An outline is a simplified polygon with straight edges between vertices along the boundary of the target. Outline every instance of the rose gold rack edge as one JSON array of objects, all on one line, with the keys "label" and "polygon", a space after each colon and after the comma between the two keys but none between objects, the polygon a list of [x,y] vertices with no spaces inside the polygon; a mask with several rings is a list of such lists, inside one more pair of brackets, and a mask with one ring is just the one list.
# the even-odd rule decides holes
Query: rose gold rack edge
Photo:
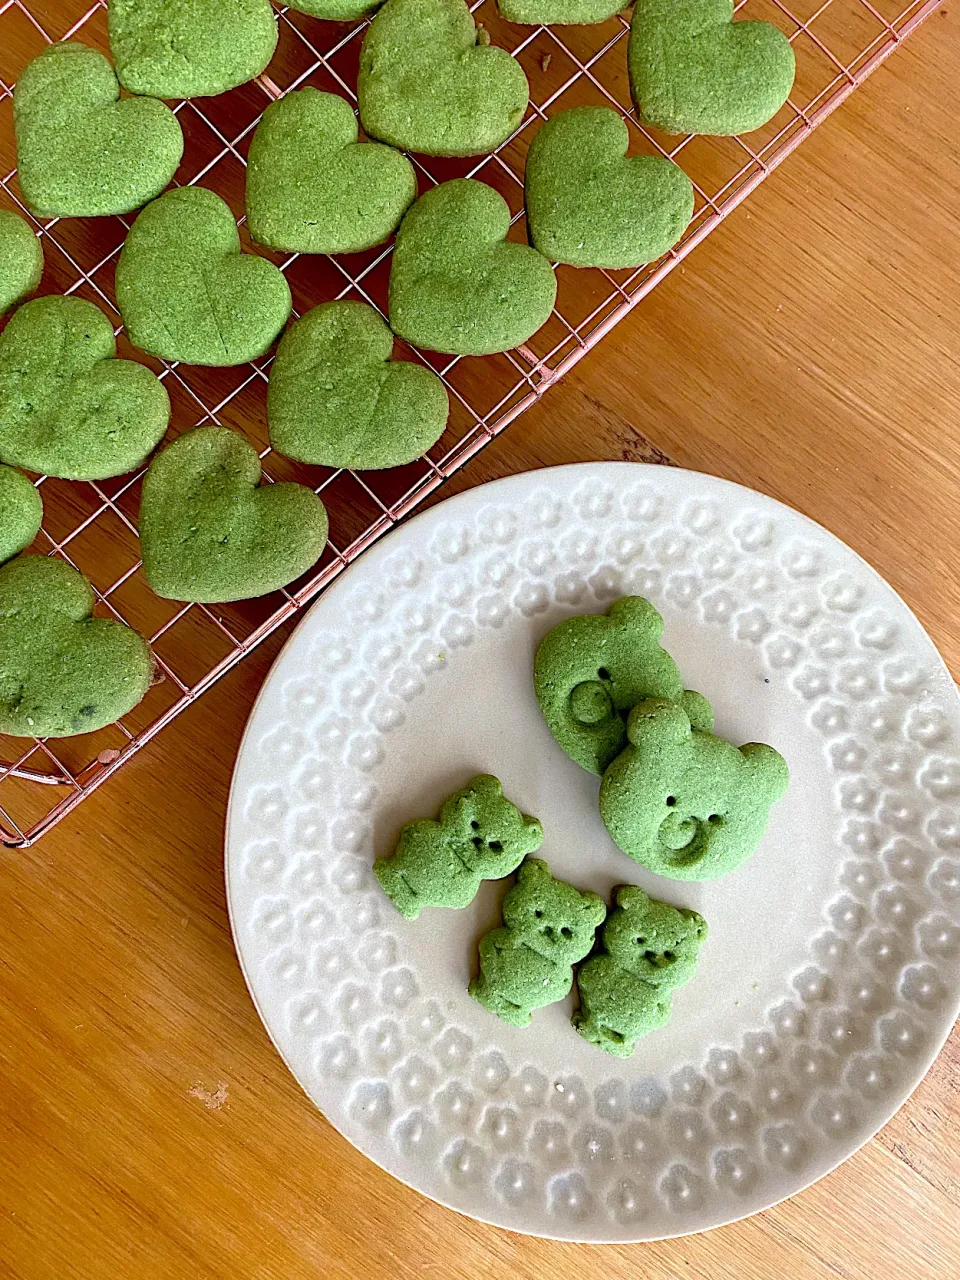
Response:
[{"label": "rose gold rack edge", "polygon": [[[448,378],[457,360],[435,368],[474,423],[437,461],[427,456],[423,473],[396,501],[384,502],[372,487],[368,473],[349,473],[372,502],[376,514],[342,552],[331,544],[331,554],[309,579],[282,593],[279,605],[241,638],[206,606],[184,606],[148,637],[153,645],[191,610],[199,610],[225,637],[231,648],[192,680],[186,681],[155,651],[160,673],[177,688],[174,700],[140,729],[118,723],[119,743],[97,751],[86,764],[70,766],[60,758],[56,740],[32,740],[18,757],[0,765],[0,785],[10,780],[38,795],[53,786],[66,792],[44,811],[25,821],[0,804],[0,843],[13,848],[27,848],[119,769],[156,734],[284,622],[304,608],[354,560],[538,400],[582,358],[733,210],[931,14],[941,7],[943,0],[903,0],[900,12],[883,17],[878,8],[888,0],[825,0],[803,20],[791,12],[802,0],[769,0],[761,13],[755,0],[738,0],[743,16],[771,16],[787,27],[791,41],[803,37],[834,74],[804,104],[788,103],[790,119],[756,151],[741,139],[733,140],[746,157],[738,172],[712,193],[696,183],[699,209],[684,239],[660,261],[620,279],[604,271],[610,293],[583,319],[573,324],[554,312],[563,339],[543,353],[526,346],[506,355],[516,374],[516,385],[485,413],[474,409]],[[590,57],[573,51],[564,28],[528,29],[512,50],[518,57],[536,42],[570,61],[576,71],[552,93],[536,102],[535,79],[538,65],[545,73],[553,55],[541,52],[531,74],[531,111],[518,134],[559,100],[574,82],[588,83],[597,101],[613,107],[646,138],[654,152],[676,159],[692,139],[668,146],[640,126],[633,109],[615,96],[596,74],[601,58],[623,38],[629,26],[621,14],[617,31]],[[322,53],[299,25],[303,16],[281,7],[278,17],[289,38],[310,50],[312,65],[281,88],[271,74],[273,65],[256,82],[269,100],[300,86],[319,70],[329,73],[340,90],[355,100],[354,87],[337,68],[336,55],[362,33],[365,23],[356,23],[335,45]],[[840,56],[818,22],[835,5],[834,14],[845,4],[859,16],[869,15],[874,38]],[[122,496],[139,480],[142,471],[110,495],[95,484],[100,508],[63,536],[45,535],[49,551],[74,562],[66,547],[106,510],[135,536],[136,526],[120,504]],[[79,36],[90,19],[103,19],[104,0],[98,0],[64,31],[50,32],[28,0],[0,0],[0,23],[12,12],[45,42]],[[188,181],[202,180],[227,154],[244,163],[237,147],[252,131],[260,114],[230,141],[195,103],[188,104],[219,140],[224,149]],[[86,284],[116,314],[111,299],[93,278],[104,262],[85,271],[54,237],[56,221],[44,224],[33,221],[42,235],[49,236],[80,275],[70,291]],[[378,305],[363,284],[366,276],[390,254],[387,248],[356,276],[332,259],[345,281],[339,296],[351,292]],[[102,610],[127,622],[112,596],[139,570],[136,563],[110,585],[94,589]],[[522,189],[522,180],[502,157],[512,138],[493,156],[477,160],[466,177],[495,162]],[[27,217],[11,172],[0,176],[0,192]],[[492,0],[470,0],[479,22],[490,12],[496,22]],[[212,422],[231,397],[211,408],[194,391],[190,392]],[[263,367],[253,366],[247,382],[266,378]],[[315,489],[322,493],[343,473],[336,472]],[[0,75],[0,104],[12,92]],[[415,158],[427,182],[440,180]],[[160,375],[178,378],[176,366],[166,366]],[[513,222],[523,216],[513,206]],[[509,44],[498,31],[496,43]],[[297,255],[281,265],[286,271]]]}]

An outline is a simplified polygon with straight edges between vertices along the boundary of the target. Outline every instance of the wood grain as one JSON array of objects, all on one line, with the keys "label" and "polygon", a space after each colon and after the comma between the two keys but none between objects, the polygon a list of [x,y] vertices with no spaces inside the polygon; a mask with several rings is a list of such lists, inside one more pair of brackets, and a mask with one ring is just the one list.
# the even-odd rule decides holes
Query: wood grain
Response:
[{"label": "wood grain", "polygon": [[[224,912],[221,832],[232,760],[253,697],[283,638],[277,635],[34,849],[0,859],[0,1276],[24,1280],[241,1277],[262,1280],[573,1275],[606,1280],[760,1280],[765,1277],[936,1280],[960,1273],[960,1042],[955,1034],[918,1092],[881,1134],[835,1173],[785,1205],[706,1236],[637,1247],[583,1247],[526,1239],[468,1221],[432,1204],[376,1169],[335,1133],[298,1090],[266,1038],[240,977]],[[447,490],[540,465],[592,458],[669,459],[755,486],[816,518],[866,556],[917,611],[956,673],[960,668],[960,590],[955,564],[960,537],[960,252],[955,200],[960,184],[960,22],[954,10],[933,19],[564,383],[479,457]]]}]

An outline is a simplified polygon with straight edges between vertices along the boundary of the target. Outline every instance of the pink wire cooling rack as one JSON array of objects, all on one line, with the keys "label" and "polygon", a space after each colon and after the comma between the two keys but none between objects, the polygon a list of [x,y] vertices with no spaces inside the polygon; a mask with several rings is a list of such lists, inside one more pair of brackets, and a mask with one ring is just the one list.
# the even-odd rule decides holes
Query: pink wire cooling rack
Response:
[{"label": "pink wire cooling rack", "polygon": [[[106,730],[74,739],[41,741],[0,737],[0,841],[21,848],[35,841],[278,626],[305,606],[353,560],[544,394],[724,218],[939,5],[943,0],[743,0],[738,16],[772,20],[788,34],[797,55],[797,78],[791,100],[769,125],[746,138],[671,138],[640,126],[631,105],[626,66],[628,21],[622,16],[591,27],[531,28],[504,23],[491,0],[477,0],[471,7],[493,42],[513,51],[529,78],[532,100],[521,128],[492,156],[462,162],[414,156],[422,188],[455,176],[475,176],[497,188],[510,204],[516,238],[523,239],[523,172],[526,149],[539,121],[572,105],[597,104],[617,108],[631,129],[631,152],[668,155],[684,168],[696,187],[695,216],[682,241],[663,260],[630,273],[558,268],[558,303],[548,323],[523,347],[496,357],[452,359],[400,348],[395,354],[425,361],[442,377],[450,394],[451,418],[444,436],[422,461],[389,471],[359,473],[303,467],[270,452],[264,424],[268,358],[237,368],[211,369],[150,361],[170,393],[173,410],[170,438],[196,425],[215,423],[239,429],[260,448],[267,479],[298,479],[322,494],[331,518],[331,542],[317,567],[286,590],[263,599],[225,606],[181,605],[154,597],[141,575],[136,525],[142,473],[95,485],[38,478],[45,509],[44,526],[33,551],[63,557],[91,578],[101,612],[128,622],[150,639],[159,677],[140,707]],[[385,312],[390,248],[339,258],[273,255],[250,243],[243,223],[244,161],[253,131],[268,101],[307,84],[355,98],[356,71],[366,23],[327,23],[281,7],[277,53],[262,77],[223,96],[176,104],[187,147],[176,182],[204,184],[225,198],[235,212],[246,247],[265,254],[287,273],[297,314],[333,298],[362,298]],[[50,41],[75,38],[108,52],[105,0],[0,0],[0,205],[25,212],[16,178],[11,88],[21,67]],[[47,257],[42,292],[74,293],[102,306],[116,322],[121,355],[145,358],[126,344],[114,302],[114,268],[130,217],[37,223]]]}]

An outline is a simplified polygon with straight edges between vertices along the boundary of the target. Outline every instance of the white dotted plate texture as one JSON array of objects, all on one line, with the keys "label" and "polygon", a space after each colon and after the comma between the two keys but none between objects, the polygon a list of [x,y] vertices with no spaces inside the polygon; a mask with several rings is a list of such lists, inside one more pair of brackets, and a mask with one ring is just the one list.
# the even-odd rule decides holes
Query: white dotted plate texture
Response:
[{"label": "white dotted plate texture", "polygon": [[[857,555],[817,525],[771,500],[726,481],[676,469],[604,462],[530,473],[471,490],[414,519],[364,555],[312,608],[274,666],[251,717],[235,771],[227,830],[228,901],[240,960],[264,1024],[303,1088],[344,1136],[390,1173],[455,1210],[519,1231],[578,1241],[636,1241],[701,1230],[754,1212],[803,1188],[853,1152],[889,1118],[920,1080],[956,1019],[960,986],[960,697],[932,643],[902,601]],[[496,923],[507,882],[487,883],[467,911],[427,910],[405,922],[382,894],[370,868],[406,820],[436,813],[443,798],[481,770],[500,776],[508,796],[544,822],[543,855],[557,875],[605,895],[625,881],[704,914],[711,928],[695,979],[675,993],[672,1023],[639,1042],[633,1059],[615,1060],[580,1039],[569,1023],[574,997],[536,1013],[529,1029],[509,1028],[466,996],[480,935]],[[648,596],[666,618],[664,641],[690,685],[710,697],[725,738],[770,741],[787,757],[793,781],[758,852],[735,873],[702,885],[659,879],[625,857],[611,843],[597,813],[598,782],[555,747],[532,694],[531,661],[541,635],[571,613],[602,612],[618,595]]]}]

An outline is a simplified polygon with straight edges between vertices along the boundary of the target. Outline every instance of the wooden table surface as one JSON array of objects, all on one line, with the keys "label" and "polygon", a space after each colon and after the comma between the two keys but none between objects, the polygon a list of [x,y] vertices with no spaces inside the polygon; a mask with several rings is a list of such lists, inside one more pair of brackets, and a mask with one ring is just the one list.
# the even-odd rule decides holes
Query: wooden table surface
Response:
[{"label": "wooden table surface", "polygon": [[[960,1040],[956,1032],[914,1097],[876,1138],[832,1175],[784,1205],[708,1235],[641,1246],[573,1246],[520,1237],[461,1218],[399,1184],[360,1156],[307,1101],[269,1043],[242,982],[225,915],[222,864],[224,810],[234,754],[254,696],[284,637],[278,634],[34,848],[0,857],[0,1277],[21,1280],[203,1280],[365,1280],[369,1277],[628,1277],[945,1278],[960,1274]],[[545,464],[591,459],[671,460],[755,487],[802,510],[866,556],[918,613],[955,673],[960,671],[960,235],[956,205],[960,182],[960,6],[933,18],[563,384],[474,461],[446,491]]]}]

